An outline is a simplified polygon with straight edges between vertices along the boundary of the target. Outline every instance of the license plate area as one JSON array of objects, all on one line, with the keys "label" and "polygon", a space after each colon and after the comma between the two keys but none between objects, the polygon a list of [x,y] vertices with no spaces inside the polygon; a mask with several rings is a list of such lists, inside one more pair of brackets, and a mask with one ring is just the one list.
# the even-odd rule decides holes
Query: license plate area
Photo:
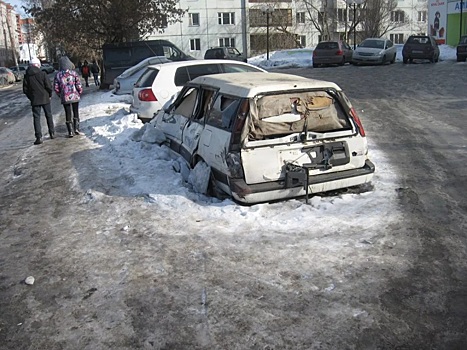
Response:
[{"label": "license plate area", "polygon": [[335,142],[333,143],[328,143],[310,147],[305,147],[302,149],[302,153],[306,153],[310,161],[309,163],[304,163],[303,166],[312,169],[317,169],[326,170],[330,169],[334,166],[346,165],[350,161],[350,157],[347,144],[346,142]]},{"label": "license plate area", "polygon": [[311,170],[321,170],[323,171],[331,169],[335,166],[345,165],[350,162],[350,157],[348,147],[346,142],[335,142],[320,145],[318,146],[306,147],[301,150],[302,153],[306,153],[310,161],[309,163],[304,163],[300,165],[292,163],[287,163],[285,166],[285,188],[296,187],[304,187],[308,182],[307,176]]}]

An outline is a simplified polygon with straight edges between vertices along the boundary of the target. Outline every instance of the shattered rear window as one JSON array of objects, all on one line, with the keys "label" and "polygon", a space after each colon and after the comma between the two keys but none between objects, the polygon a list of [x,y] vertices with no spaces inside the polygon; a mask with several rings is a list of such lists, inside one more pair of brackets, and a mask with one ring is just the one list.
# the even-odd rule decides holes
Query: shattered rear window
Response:
[{"label": "shattered rear window", "polygon": [[320,132],[326,132],[347,129],[351,127],[348,117],[340,104],[335,98],[325,91],[306,91],[308,92],[288,93],[276,95],[270,95],[258,96],[250,102],[250,121],[249,140],[258,140],[275,137],[281,137],[288,134],[307,131]]}]

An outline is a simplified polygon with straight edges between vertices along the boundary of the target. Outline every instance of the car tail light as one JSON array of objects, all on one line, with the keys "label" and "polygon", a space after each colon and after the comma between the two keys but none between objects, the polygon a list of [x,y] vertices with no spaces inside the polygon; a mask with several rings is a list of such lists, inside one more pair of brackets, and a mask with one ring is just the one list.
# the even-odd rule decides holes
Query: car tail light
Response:
[{"label": "car tail light", "polygon": [[342,50],[338,50],[336,53],[336,55],[342,56],[344,54]]},{"label": "car tail light", "polygon": [[153,102],[157,101],[157,99],[154,94],[152,90],[153,89],[146,89],[139,91],[138,98],[140,101],[147,102]]},{"label": "car tail light", "polygon": [[354,108],[351,108],[350,113],[354,121],[357,125],[358,131],[362,137],[365,137],[365,132],[362,124],[361,121],[358,116]]}]

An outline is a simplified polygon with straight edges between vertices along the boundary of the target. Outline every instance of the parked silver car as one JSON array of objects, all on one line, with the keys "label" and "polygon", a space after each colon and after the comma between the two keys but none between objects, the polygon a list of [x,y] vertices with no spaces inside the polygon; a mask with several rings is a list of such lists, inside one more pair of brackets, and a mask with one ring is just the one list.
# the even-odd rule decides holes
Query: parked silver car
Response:
[{"label": "parked silver car", "polygon": [[367,38],[361,43],[357,46],[356,50],[354,50],[352,58],[352,62],[354,65],[363,64],[379,64],[394,63],[396,59],[397,49],[391,40],[382,38]]},{"label": "parked silver car", "polygon": [[143,60],[137,64],[131,67],[126,70],[121,74],[115,78],[113,83],[114,89],[114,93],[118,95],[127,94],[131,94],[133,90],[134,86],[136,82],[144,72],[149,65],[172,62],[164,56],[152,56],[154,57],[149,57]]}]

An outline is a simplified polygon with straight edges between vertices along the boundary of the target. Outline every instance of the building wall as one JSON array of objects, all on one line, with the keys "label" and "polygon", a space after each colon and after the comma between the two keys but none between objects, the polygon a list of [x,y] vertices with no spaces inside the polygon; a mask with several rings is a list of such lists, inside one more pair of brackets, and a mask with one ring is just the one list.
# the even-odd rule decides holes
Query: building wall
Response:
[{"label": "building wall", "polygon": [[[270,22],[270,49],[283,46],[285,41],[290,44],[289,48],[298,47],[300,42],[305,47],[314,47],[321,40],[319,33],[308,20],[301,24],[297,17],[298,12],[307,12],[303,1],[290,0],[286,1],[236,0],[179,0],[180,8],[188,10],[181,23],[170,25],[161,33],[155,33],[149,36],[148,39],[168,39],[185,52],[197,58],[202,58],[209,47],[221,45],[226,39],[233,40],[235,47],[241,51],[246,51],[248,57],[265,52],[265,44],[260,44],[261,50],[253,50],[252,41],[256,44],[261,36],[265,39],[267,26],[251,26],[252,20],[249,16],[256,10],[263,10],[268,5],[274,7],[275,11],[270,18],[278,13],[285,14],[279,10],[290,10],[290,22],[281,32],[282,38],[274,28],[274,23]],[[398,9],[404,12],[404,22],[396,29],[389,32],[386,36],[395,39],[395,43],[403,43],[412,34],[424,34],[428,32],[427,13],[427,0],[398,0]],[[345,0],[322,0],[321,7],[327,6],[333,8],[337,14],[338,9],[348,8]],[[337,23],[332,24],[332,39],[343,38],[346,26],[343,22]],[[219,24],[218,13],[232,13],[235,19],[234,24]],[[190,17],[196,13],[199,19],[199,24],[190,23]],[[284,39],[285,32],[295,35],[295,40],[288,40]],[[199,43],[199,47],[193,47],[194,42]],[[247,33],[242,33],[244,28]],[[241,12],[244,6],[245,11]],[[352,38],[348,38],[350,43]]]},{"label": "building wall", "polygon": [[11,5],[0,0],[0,21],[1,25],[0,38],[0,66],[12,66],[15,62],[15,57],[18,47],[17,35],[16,30],[17,23],[16,22],[16,14],[13,7]]}]

